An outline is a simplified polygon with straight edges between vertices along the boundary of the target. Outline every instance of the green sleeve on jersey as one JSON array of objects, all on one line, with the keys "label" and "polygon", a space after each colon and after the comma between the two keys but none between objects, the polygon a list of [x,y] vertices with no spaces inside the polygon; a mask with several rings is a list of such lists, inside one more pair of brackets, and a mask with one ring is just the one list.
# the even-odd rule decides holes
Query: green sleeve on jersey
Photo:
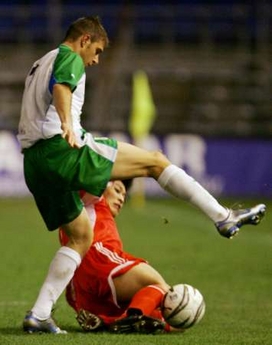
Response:
[{"label": "green sleeve on jersey", "polygon": [[85,72],[84,64],[82,58],[76,53],[72,51],[69,47],[64,45],[60,45],[58,54],[55,60],[53,68],[52,79],[53,84],[58,83],[63,83],[69,85],[72,91],[74,91],[78,83],[82,76]]}]

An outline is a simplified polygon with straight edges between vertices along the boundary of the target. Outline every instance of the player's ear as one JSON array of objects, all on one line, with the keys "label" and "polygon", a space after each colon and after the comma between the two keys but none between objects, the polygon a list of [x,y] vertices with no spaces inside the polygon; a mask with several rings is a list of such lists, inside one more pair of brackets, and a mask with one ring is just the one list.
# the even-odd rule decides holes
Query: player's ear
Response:
[{"label": "player's ear", "polygon": [[89,34],[83,34],[81,37],[81,47],[83,48],[86,44],[86,42],[87,44],[89,40],[90,42],[90,38],[91,39]]}]

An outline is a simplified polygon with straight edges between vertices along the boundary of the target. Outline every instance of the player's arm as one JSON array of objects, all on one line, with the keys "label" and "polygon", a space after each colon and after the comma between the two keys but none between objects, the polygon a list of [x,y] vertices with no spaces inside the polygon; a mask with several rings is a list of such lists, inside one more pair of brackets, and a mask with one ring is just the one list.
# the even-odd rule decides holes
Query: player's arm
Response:
[{"label": "player's arm", "polygon": [[76,142],[76,138],[73,129],[71,113],[72,92],[70,86],[64,84],[56,83],[53,88],[53,102],[57,112],[60,118],[62,132],[63,130],[62,137],[68,142],[70,146],[75,147],[80,147]]},{"label": "player's arm", "polygon": [[54,63],[51,79],[49,85],[49,87],[53,97],[53,102],[61,122],[62,136],[72,147],[80,147],[76,143],[76,138],[73,130],[72,115],[72,94],[76,88],[79,81],[85,72],[84,64],[80,56],[69,48],[63,45],[59,46],[59,52]]}]

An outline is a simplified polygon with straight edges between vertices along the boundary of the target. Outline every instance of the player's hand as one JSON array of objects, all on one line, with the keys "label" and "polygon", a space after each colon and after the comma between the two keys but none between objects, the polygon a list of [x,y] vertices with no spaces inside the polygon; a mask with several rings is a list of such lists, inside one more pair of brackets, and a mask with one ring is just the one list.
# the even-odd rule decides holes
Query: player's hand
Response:
[{"label": "player's hand", "polygon": [[79,324],[83,329],[83,330],[88,331],[88,315],[87,311],[86,311],[82,309],[83,310],[80,310],[76,317],[77,320]]},{"label": "player's hand", "polygon": [[101,329],[103,326],[103,321],[97,316],[85,310],[81,309],[78,313],[76,317],[77,320],[82,329],[87,332],[101,330]]},{"label": "player's hand", "polygon": [[68,143],[71,147],[78,148],[80,147],[77,143],[75,134],[74,133],[72,126],[64,124],[62,124],[61,126],[62,132],[63,130],[62,136]]}]

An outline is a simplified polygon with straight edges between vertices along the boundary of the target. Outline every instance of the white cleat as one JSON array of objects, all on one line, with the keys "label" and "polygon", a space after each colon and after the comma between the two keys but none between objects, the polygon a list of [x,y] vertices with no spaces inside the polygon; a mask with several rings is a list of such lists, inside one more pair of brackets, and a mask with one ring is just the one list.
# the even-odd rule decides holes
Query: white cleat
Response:
[{"label": "white cleat", "polygon": [[216,228],[221,235],[230,239],[237,235],[241,227],[248,224],[255,225],[259,224],[262,218],[264,217],[266,209],[266,205],[260,204],[251,208],[244,209],[240,209],[234,210],[230,208],[228,217],[225,220],[215,223]]},{"label": "white cleat", "polygon": [[23,330],[28,333],[30,334],[35,333],[44,333],[63,334],[67,334],[67,331],[63,330],[60,329],[56,324],[54,320],[50,317],[48,319],[44,320],[40,320],[38,319],[34,316],[33,315],[32,311],[29,311],[26,315],[23,322]]}]

